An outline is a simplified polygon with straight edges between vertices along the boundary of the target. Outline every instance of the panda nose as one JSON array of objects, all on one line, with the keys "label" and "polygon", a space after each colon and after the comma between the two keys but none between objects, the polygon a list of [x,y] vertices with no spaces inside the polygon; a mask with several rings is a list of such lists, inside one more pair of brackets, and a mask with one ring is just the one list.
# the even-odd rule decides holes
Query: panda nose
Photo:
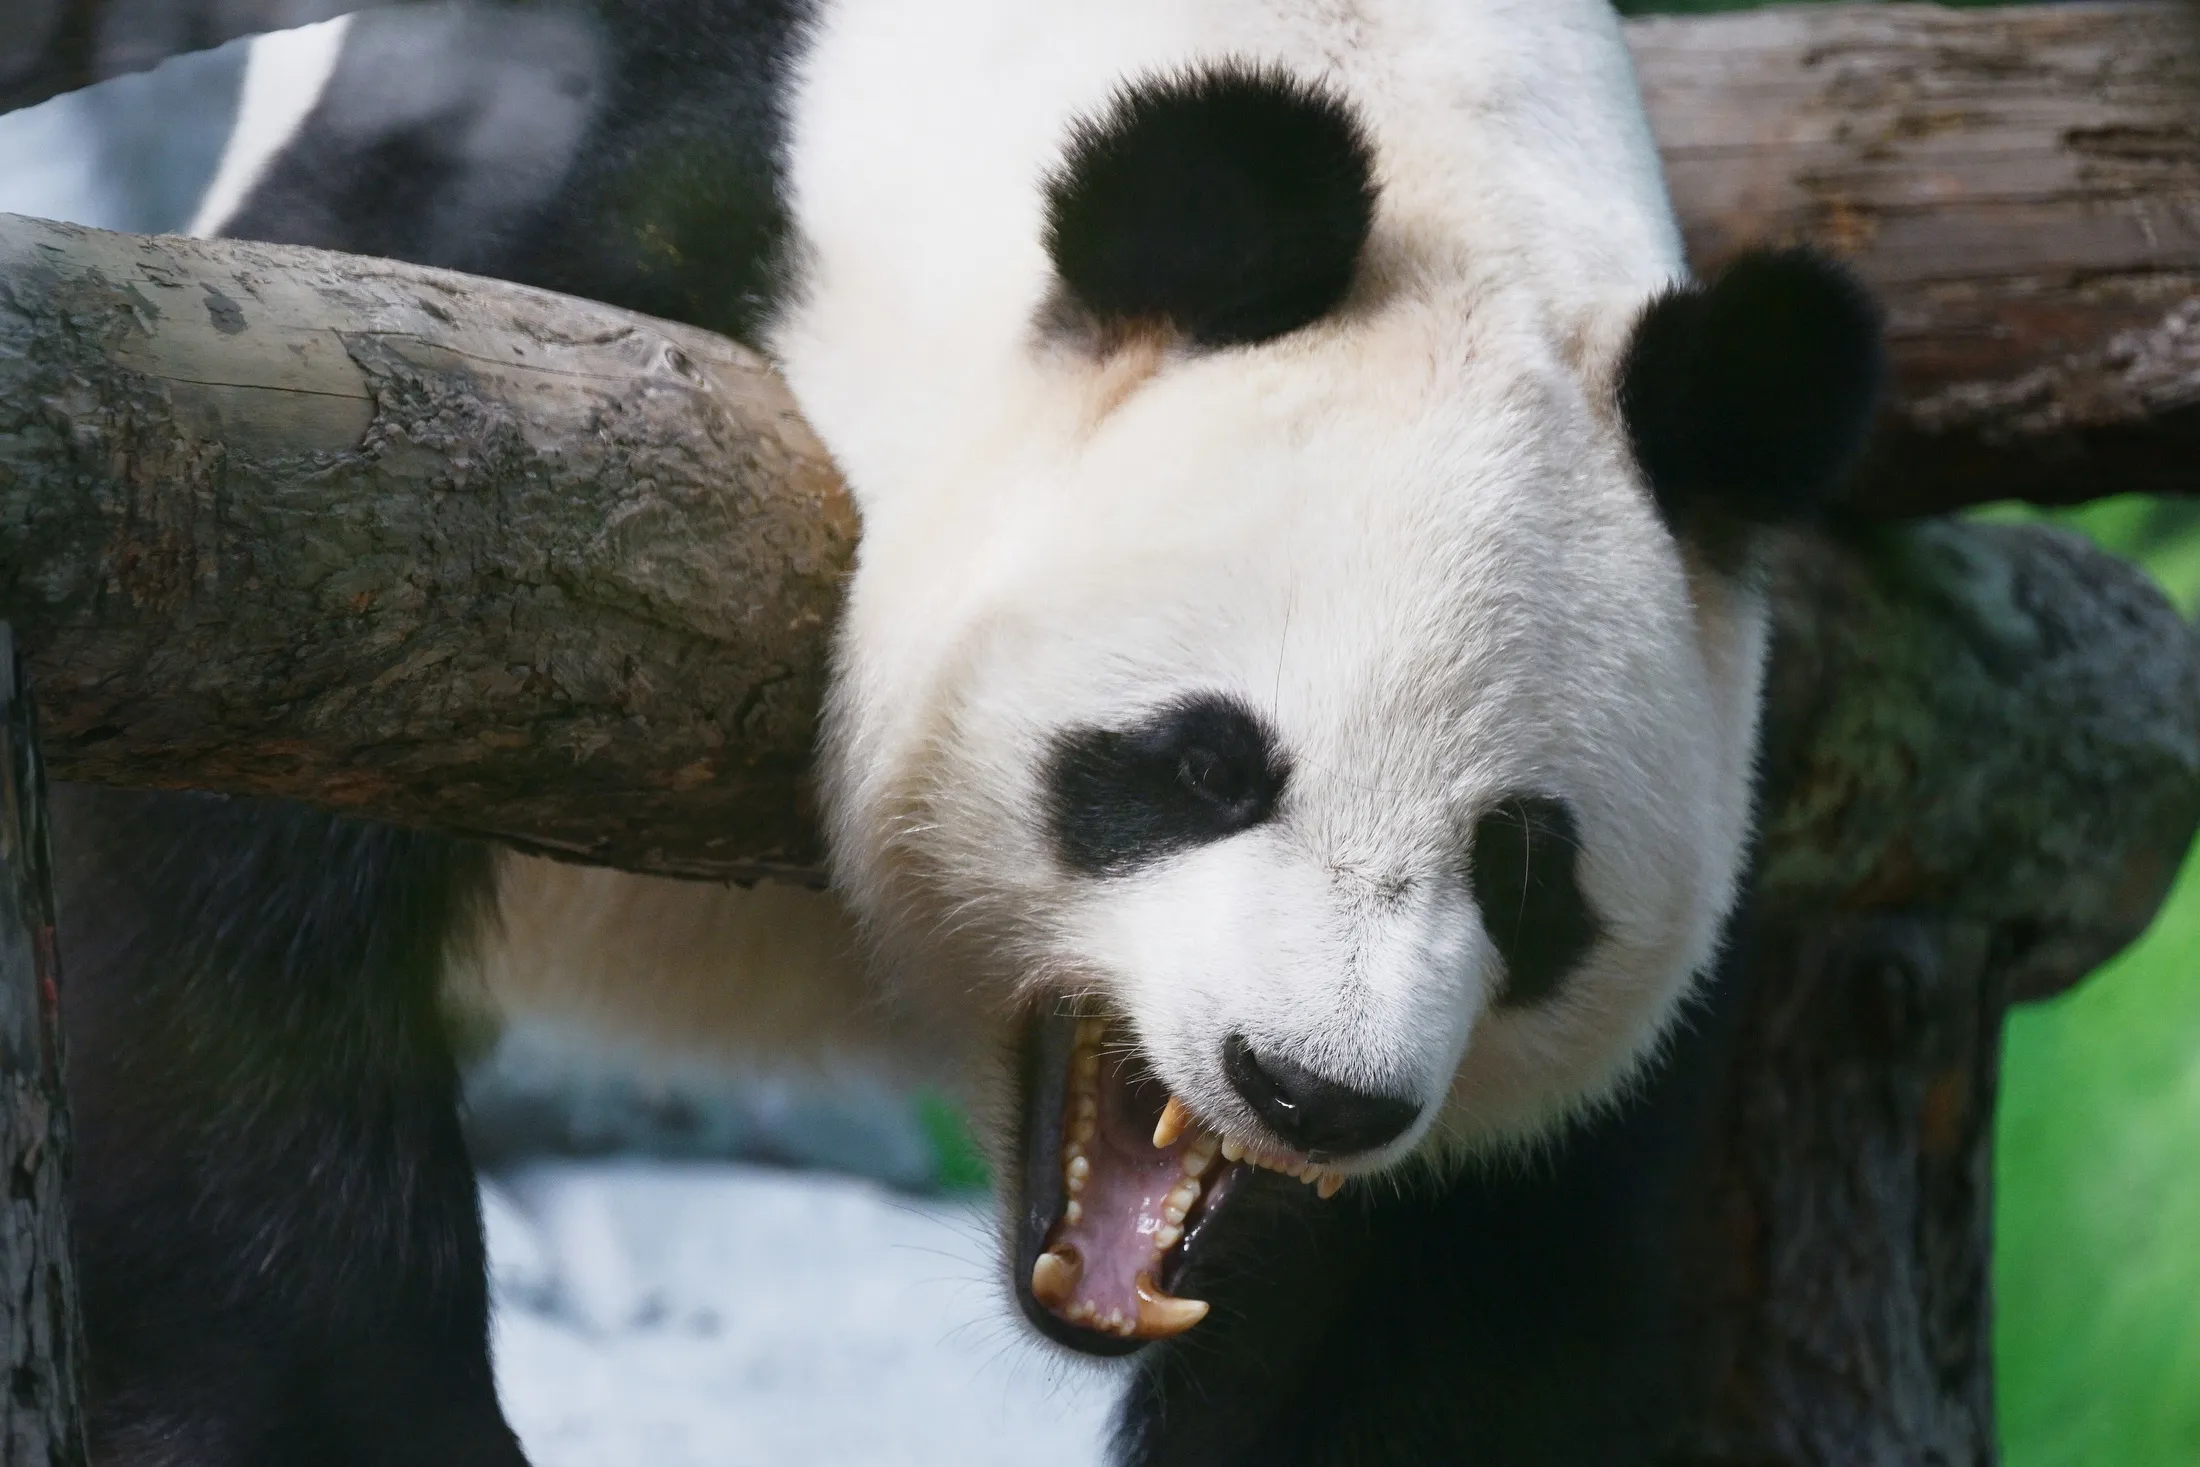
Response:
[{"label": "panda nose", "polygon": [[1361,1153],[1379,1148],[1405,1132],[1419,1115],[1420,1105],[1404,1099],[1364,1091],[1327,1079],[1281,1056],[1258,1056],[1241,1034],[1231,1034],[1224,1043],[1224,1071],[1231,1084],[1275,1135],[1300,1152],[1324,1158]]}]

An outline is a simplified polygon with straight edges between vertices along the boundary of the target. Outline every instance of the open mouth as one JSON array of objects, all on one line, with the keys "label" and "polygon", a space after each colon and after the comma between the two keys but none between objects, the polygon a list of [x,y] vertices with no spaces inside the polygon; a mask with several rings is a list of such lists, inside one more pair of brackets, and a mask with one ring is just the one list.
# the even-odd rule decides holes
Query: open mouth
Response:
[{"label": "open mouth", "polygon": [[1151,1074],[1126,1025],[1090,1010],[1037,1014],[1028,1022],[1024,1050],[1024,1154],[1016,1272],[1017,1294],[1027,1316],[1049,1338],[1090,1354],[1119,1354],[1190,1330],[1209,1312],[1207,1302],[1181,1293],[1219,1219],[1253,1167],[1275,1171],[1309,1184],[1323,1198],[1333,1197],[1346,1180],[1342,1172],[1302,1156],[1247,1147],[1205,1126]]}]

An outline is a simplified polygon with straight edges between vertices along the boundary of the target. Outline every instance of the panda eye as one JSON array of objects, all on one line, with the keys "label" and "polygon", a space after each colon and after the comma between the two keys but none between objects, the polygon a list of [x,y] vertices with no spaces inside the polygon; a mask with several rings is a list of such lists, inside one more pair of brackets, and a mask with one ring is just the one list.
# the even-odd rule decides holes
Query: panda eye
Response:
[{"label": "panda eye", "polygon": [[1195,747],[1185,753],[1178,765],[1178,780],[1195,794],[1216,805],[1227,806],[1239,804],[1249,797],[1260,774],[1260,769],[1233,768],[1211,749]]},{"label": "panda eye", "polygon": [[1273,814],[1288,776],[1288,766],[1267,726],[1244,705],[1220,696],[1204,696],[1173,705],[1138,725],[1121,729],[1082,728],[1057,736],[1045,773],[1051,830],[1058,855],[1068,867],[1091,874],[1120,874],[1179,851],[1224,838],[1260,824]]}]

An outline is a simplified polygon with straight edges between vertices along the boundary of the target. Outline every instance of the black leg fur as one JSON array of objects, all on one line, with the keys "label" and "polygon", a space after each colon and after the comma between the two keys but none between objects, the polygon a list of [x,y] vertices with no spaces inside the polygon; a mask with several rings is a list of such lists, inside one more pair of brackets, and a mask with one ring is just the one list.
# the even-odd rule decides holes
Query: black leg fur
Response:
[{"label": "black leg fur", "polygon": [[484,1255],[474,1175],[458,1126],[456,1075],[437,1008],[445,944],[487,889],[487,861],[475,847],[270,804],[200,796],[122,793],[57,789],[55,823],[77,1140],[75,1227],[90,1350],[93,1459],[109,1467],[523,1467],[525,1460],[499,1411],[489,1359]]}]

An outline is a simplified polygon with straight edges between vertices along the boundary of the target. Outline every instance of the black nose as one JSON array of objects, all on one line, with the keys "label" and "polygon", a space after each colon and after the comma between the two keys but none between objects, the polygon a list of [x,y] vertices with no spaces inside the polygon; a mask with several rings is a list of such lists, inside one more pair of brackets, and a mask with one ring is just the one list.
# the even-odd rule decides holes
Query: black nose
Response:
[{"label": "black nose", "polygon": [[1225,1042],[1223,1058],[1226,1075],[1233,1086],[1274,1134],[1299,1151],[1329,1157],[1371,1151],[1395,1139],[1412,1125],[1421,1108],[1412,1101],[1367,1092],[1324,1078],[1280,1056],[1257,1056],[1242,1035],[1231,1034]]}]

